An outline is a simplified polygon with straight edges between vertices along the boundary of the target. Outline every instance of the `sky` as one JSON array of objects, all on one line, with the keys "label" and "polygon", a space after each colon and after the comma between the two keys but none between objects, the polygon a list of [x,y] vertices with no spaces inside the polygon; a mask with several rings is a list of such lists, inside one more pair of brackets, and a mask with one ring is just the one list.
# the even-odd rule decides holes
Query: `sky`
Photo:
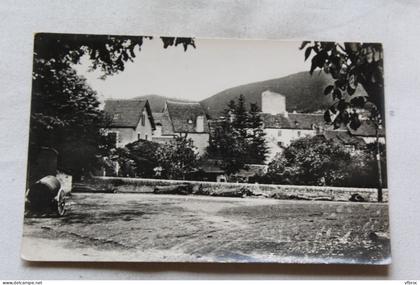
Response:
[{"label": "sky", "polygon": [[302,71],[309,71],[310,63],[304,61],[303,51],[299,49],[301,42],[255,40],[233,40],[195,39],[196,49],[189,47],[185,53],[182,46],[163,48],[160,38],[145,41],[140,52],[137,52],[134,62],[127,62],[123,72],[108,77],[104,80],[99,78],[101,74],[100,71],[88,72],[89,62],[86,57],[76,68],[77,72],[87,78],[88,83],[98,94],[100,100],[113,98],[126,99],[144,95],[155,94],[175,98],[200,101],[228,88],[243,84],[280,77]]}]

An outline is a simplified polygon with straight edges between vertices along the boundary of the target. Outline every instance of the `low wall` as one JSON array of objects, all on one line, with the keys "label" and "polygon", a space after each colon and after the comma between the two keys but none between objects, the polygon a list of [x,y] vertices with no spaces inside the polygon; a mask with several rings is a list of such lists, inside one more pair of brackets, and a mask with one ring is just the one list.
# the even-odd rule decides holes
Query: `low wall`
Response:
[{"label": "low wall", "polygon": [[[285,185],[263,184],[231,183],[225,183],[198,181],[168,180],[133,178],[107,177],[94,177],[91,181],[95,186],[109,192],[132,193],[153,193],[156,186],[165,186],[186,184],[190,184],[195,188],[199,187],[202,192],[206,192],[210,195],[218,196],[223,194],[223,192],[235,190],[245,190],[252,193],[257,196],[271,197],[278,199],[292,199],[315,200],[348,201],[353,194],[359,194],[366,201],[373,202],[377,202],[377,190],[373,188],[354,188],[338,187],[316,186]],[[383,189],[383,201],[388,202],[388,189]]]}]

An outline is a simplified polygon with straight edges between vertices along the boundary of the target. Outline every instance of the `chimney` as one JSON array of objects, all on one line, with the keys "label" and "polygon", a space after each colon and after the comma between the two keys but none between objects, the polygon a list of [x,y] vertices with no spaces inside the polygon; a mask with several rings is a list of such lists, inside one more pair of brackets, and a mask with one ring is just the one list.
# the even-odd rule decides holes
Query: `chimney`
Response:
[{"label": "chimney", "polygon": [[266,113],[270,114],[275,115],[279,114],[287,116],[286,105],[286,100],[285,96],[278,93],[273,92],[269,90],[267,90],[261,93],[261,109],[262,113]]},{"label": "chimney", "polygon": [[200,115],[196,117],[196,131],[199,132],[204,132],[204,116]]}]

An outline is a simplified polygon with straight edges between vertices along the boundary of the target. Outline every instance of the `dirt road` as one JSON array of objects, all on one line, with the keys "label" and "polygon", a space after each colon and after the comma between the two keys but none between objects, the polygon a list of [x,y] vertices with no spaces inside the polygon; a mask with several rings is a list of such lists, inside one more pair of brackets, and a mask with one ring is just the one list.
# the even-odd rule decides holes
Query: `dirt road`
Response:
[{"label": "dirt road", "polygon": [[140,194],[73,194],[69,200],[69,210],[64,218],[25,218],[22,248],[22,255],[25,259],[65,261],[81,260],[92,261],[96,260],[119,261],[183,261],[206,262],[210,261],[229,262],[292,262],[307,263],[316,262],[353,263],[357,262],[382,264],[389,262],[390,246],[388,235],[388,213],[386,204],[370,203],[352,203],[315,201],[286,201],[270,199],[246,198],[233,198]]}]

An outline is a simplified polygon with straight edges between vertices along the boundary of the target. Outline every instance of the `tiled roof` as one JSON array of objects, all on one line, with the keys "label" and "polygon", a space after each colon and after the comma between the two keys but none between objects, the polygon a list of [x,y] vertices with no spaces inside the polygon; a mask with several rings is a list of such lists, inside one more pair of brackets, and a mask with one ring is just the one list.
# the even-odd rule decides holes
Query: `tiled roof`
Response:
[{"label": "tiled roof", "polygon": [[174,133],[173,127],[168,113],[153,113],[153,115],[155,122],[156,125],[160,124],[162,127],[162,135],[173,135]]},{"label": "tiled roof", "polygon": [[289,121],[291,125],[291,128],[296,129],[313,129],[313,125],[319,126],[323,126],[325,125],[325,121],[323,115],[324,114],[316,114],[294,113],[289,113],[288,116]]},{"label": "tiled roof", "polygon": [[322,135],[327,139],[330,139],[337,140],[345,144],[349,145],[353,145],[364,144],[364,140],[361,138],[351,135],[349,132],[345,131],[340,131],[326,130],[328,131],[324,131]]},{"label": "tiled roof", "polygon": [[198,116],[203,116],[204,124],[204,133],[208,133],[209,131],[206,115],[200,103],[187,102],[180,102],[166,101],[167,110],[173,127],[174,132],[180,132],[197,133],[196,126],[196,120]]},{"label": "tiled roof", "polygon": [[264,124],[264,128],[284,129],[290,129],[291,125],[289,121],[285,116],[280,114],[274,115],[266,113],[261,113],[261,120],[262,118]]},{"label": "tiled roof", "polygon": [[284,129],[313,129],[313,125],[320,126],[324,126],[325,122],[322,114],[312,114],[294,113],[290,113],[286,116],[281,114],[274,115],[265,113],[260,113],[263,120],[265,128]]},{"label": "tiled roof", "polygon": [[105,104],[104,111],[109,115],[111,120],[110,127],[125,127],[136,128],[138,124],[142,113],[145,107],[146,108],[153,127],[154,129],[154,123],[149,104],[147,100],[129,99],[131,100],[122,99],[118,100],[105,100]]},{"label": "tiled roof", "polygon": [[[373,122],[372,122],[368,120],[363,120],[361,126],[356,130],[352,130],[354,129],[349,128],[349,132],[353,135],[355,136],[368,137],[375,137],[376,135],[376,128]],[[379,136],[384,137],[385,135],[384,129],[382,128],[380,129],[379,130]]]}]

